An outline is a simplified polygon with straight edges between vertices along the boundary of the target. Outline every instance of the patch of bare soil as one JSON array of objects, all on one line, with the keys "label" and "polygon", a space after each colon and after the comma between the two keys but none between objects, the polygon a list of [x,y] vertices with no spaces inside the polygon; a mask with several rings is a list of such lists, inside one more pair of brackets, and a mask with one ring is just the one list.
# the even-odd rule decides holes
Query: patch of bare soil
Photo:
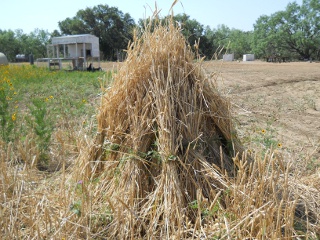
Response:
[{"label": "patch of bare soil", "polygon": [[319,164],[320,151],[319,147],[320,133],[320,63],[312,62],[269,63],[257,61],[249,62],[222,62],[213,61],[204,63],[205,69],[210,73],[216,72],[219,76],[217,82],[221,91],[231,99],[234,115],[238,122],[238,127],[239,131],[243,136],[252,134],[253,131],[258,131],[263,129],[272,130],[274,136],[288,152],[295,153],[295,157],[302,158],[310,157],[310,163],[315,167]]}]

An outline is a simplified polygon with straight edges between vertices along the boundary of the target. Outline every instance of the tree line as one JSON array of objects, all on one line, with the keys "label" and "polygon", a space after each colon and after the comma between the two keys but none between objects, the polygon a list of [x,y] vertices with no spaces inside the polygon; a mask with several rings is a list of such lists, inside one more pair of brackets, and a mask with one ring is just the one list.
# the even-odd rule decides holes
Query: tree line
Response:
[{"label": "tree line", "polygon": [[[295,2],[289,3],[285,9],[269,15],[263,15],[258,18],[254,25],[253,31],[244,31],[237,29],[231,29],[225,25],[219,25],[215,28],[211,28],[203,25],[196,20],[185,14],[179,14],[174,17],[174,21],[181,27],[181,31],[184,35],[191,47],[197,46],[197,50],[199,54],[209,60],[220,58],[223,53],[233,53],[236,59],[242,58],[242,55],[248,53],[254,53],[256,58],[275,59],[315,59],[319,60],[320,56],[320,2],[317,0],[303,0],[303,4],[299,5]],[[116,7],[111,7],[107,5],[98,5],[93,7],[78,11],[74,17],[63,20],[58,23],[59,30],[55,30],[51,33],[40,29],[36,29],[29,34],[25,34],[22,30],[0,30],[0,51],[6,54],[10,62],[15,60],[16,54],[33,54],[35,58],[46,57],[47,51],[46,47],[51,41],[52,37],[74,34],[82,34],[87,33],[95,35],[99,38],[101,55],[103,60],[117,60],[118,53],[126,49],[129,42],[133,37],[133,29],[144,29],[144,23],[141,19],[136,23],[129,13],[124,13]]]}]

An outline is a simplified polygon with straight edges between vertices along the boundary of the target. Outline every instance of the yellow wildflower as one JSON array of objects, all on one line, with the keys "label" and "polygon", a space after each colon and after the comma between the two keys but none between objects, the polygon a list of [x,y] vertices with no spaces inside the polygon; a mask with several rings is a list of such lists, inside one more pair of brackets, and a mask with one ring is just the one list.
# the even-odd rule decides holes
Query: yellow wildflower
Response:
[{"label": "yellow wildflower", "polygon": [[11,117],[13,122],[14,121],[16,120],[16,113],[13,113]]}]

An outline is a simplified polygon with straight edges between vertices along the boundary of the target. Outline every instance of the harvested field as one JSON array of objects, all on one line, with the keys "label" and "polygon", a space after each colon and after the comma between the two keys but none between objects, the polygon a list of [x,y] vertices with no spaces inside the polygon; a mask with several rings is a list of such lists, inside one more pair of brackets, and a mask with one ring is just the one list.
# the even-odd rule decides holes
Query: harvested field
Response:
[{"label": "harvested field", "polygon": [[255,61],[257,62],[227,63],[220,64],[212,62],[206,63],[206,68],[208,72],[218,71],[221,74],[218,81],[219,86],[225,95],[229,96],[233,104],[233,110],[235,118],[240,122],[238,128],[244,138],[249,136],[252,129],[264,129],[271,127],[281,143],[283,148],[292,153],[305,156],[312,154],[314,159],[319,159],[320,121],[320,63],[298,62],[284,63],[280,64],[263,62]]}]

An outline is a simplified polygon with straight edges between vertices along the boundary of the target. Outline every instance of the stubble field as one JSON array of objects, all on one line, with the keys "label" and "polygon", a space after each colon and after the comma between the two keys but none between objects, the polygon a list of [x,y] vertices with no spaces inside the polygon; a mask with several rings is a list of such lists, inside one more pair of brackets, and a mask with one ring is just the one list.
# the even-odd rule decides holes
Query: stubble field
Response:
[{"label": "stubble field", "polygon": [[252,62],[242,62],[220,63],[209,62],[204,65],[208,72],[216,71],[219,75],[218,80],[218,86],[225,95],[229,97],[232,103],[234,116],[238,123],[238,133],[242,136],[249,146],[253,142],[249,140],[254,131],[258,132],[265,130],[264,135],[272,135],[275,144],[274,148],[280,147],[298,160],[305,160],[310,170],[314,167],[319,166],[320,112],[320,64],[307,62],[271,63],[256,61]]}]

